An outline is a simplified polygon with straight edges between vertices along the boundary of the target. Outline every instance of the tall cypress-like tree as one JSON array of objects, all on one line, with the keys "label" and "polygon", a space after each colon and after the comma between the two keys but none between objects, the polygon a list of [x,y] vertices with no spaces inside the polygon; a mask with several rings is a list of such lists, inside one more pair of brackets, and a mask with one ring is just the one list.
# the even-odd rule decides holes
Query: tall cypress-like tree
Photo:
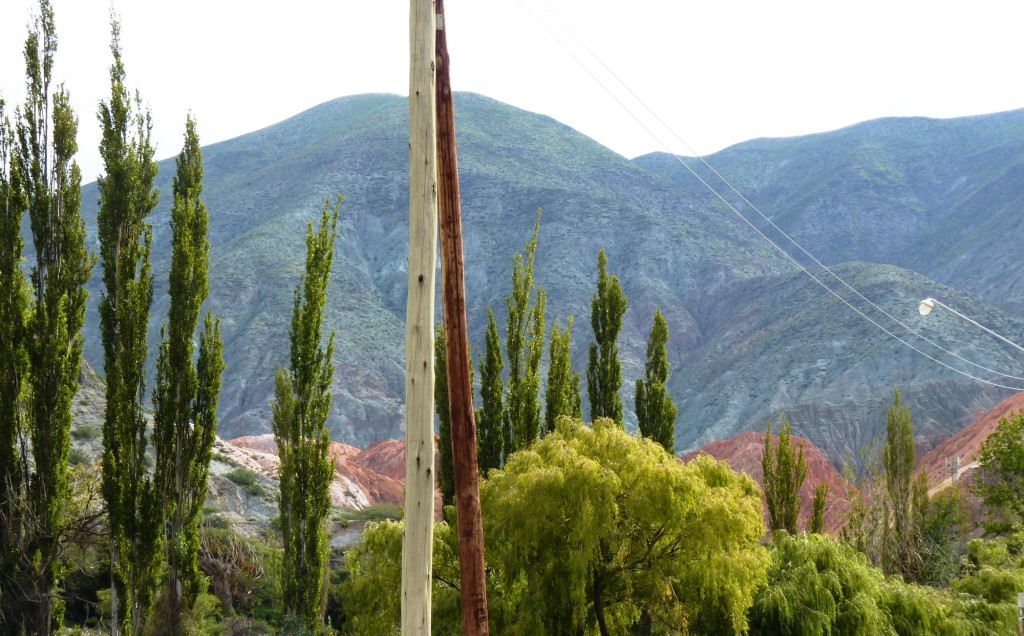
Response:
[{"label": "tall cypress-like tree", "polygon": [[829,493],[829,485],[823,482],[816,487],[814,495],[812,515],[808,525],[808,532],[818,534],[822,534],[824,527],[824,515],[827,502],[827,497]]},{"label": "tall cypress-like tree", "polygon": [[479,363],[481,379],[481,398],[482,406],[477,410],[478,440],[478,462],[480,473],[486,476],[489,470],[499,468],[503,465],[504,431],[503,386],[502,371],[504,366],[495,317],[490,307],[488,307],[488,323],[485,342],[485,356]]},{"label": "tall cypress-like tree", "polygon": [[901,401],[901,395],[897,387],[894,391],[894,404],[888,409],[886,439],[882,454],[882,460],[886,481],[887,507],[891,518],[892,536],[886,547],[887,556],[884,561],[887,571],[902,574],[906,580],[913,580],[920,567],[920,554],[916,548],[919,544],[919,531],[915,526],[913,515],[913,474],[915,466],[914,428],[909,409]]},{"label": "tall cypress-like tree", "polygon": [[666,385],[670,368],[667,357],[668,325],[659,308],[657,308],[647,347],[647,359],[645,367],[645,377],[636,381],[635,408],[641,435],[659,443],[671,454],[675,454],[675,422],[677,415],[677,409],[667,391]]},{"label": "tall cypress-like tree", "polygon": [[436,331],[434,343],[435,354],[434,363],[435,380],[434,387],[434,395],[435,409],[439,419],[438,438],[438,488],[442,494],[442,506],[454,505],[455,488],[453,451],[451,439],[451,422],[449,396],[447,378],[446,345],[444,326],[439,326]]},{"label": "tall cypress-like tree", "polygon": [[18,629],[31,634],[51,633],[64,615],[59,593],[61,544],[60,531],[70,492],[68,461],[73,396],[77,392],[83,342],[80,332],[84,322],[87,297],[85,288],[94,262],[85,249],[85,223],[80,213],[81,173],[73,158],[77,150],[77,123],[67,91],[62,87],[51,93],[53,58],[57,46],[53,10],[48,0],[40,0],[39,13],[29,31],[24,50],[28,96],[15,125],[17,150],[12,158],[17,175],[16,198],[27,208],[35,251],[31,277],[32,299],[23,340],[28,361],[27,410],[22,413],[32,460],[20,462],[19,501],[24,502],[18,521],[20,534],[19,559],[14,572],[5,573],[18,579],[20,599],[8,606]]},{"label": "tall cypress-like tree", "polygon": [[169,297],[168,321],[162,330],[162,341],[158,354],[156,387],[153,395],[154,415],[154,444],[157,458],[155,473],[163,520],[165,557],[167,565],[160,606],[160,623],[170,633],[181,633],[201,589],[202,578],[198,565],[199,541],[199,522],[207,491],[207,480],[217,422],[217,407],[223,369],[222,343],[219,320],[208,311],[199,340],[198,359],[193,363],[193,341],[198,325],[202,305],[208,295],[209,244],[207,239],[208,213],[202,199],[204,168],[201,148],[195,120],[189,115],[186,122],[183,148],[176,161],[171,216],[172,252],[168,291]]},{"label": "tall cypress-like tree", "polygon": [[505,412],[504,452],[506,456],[527,446],[539,436],[541,413],[539,400],[540,382],[540,365],[543,353],[544,337],[544,318],[546,295],[543,289],[534,287],[534,266],[541,215],[539,209],[531,238],[526,246],[525,255],[517,254],[514,258],[512,292],[506,299],[508,318],[506,338],[506,353],[509,371],[508,390]]},{"label": "tall cypress-like tree", "polygon": [[791,427],[783,412],[781,419],[778,445],[773,449],[771,434],[772,425],[769,421],[766,431],[762,462],[764,491],[769,512],[771,531],[783,529],[792,534],[796,534],[800,508],[799,491],[806,477],[807,467],[802,443],[795,456],[791,444]]},{"label": "tall cypress-like tree", "polygon": [[285,612],[300,617],[308,629],[315,629],[322,623],[325,574],[328,563],[328,539],[325,524],[330,508],[329,488],[335,468],[328,455],[330,439],[325,425],[331,405],[330,387],[333,377],[334,333],[328,339],[326,349],[322,345],[322,322],[337,233],[336,229],[341,200],[340,196],[332,210],[329,200],[324,207],[318,231],[314,234],[312,222],[308,225],[305,274],[295,292],[291,330],[291,370],[279,370],[277,374],[272,426],[280,457],[280,507],[284,549],[283,587]]},{"label": "tall cypress-like tree", "polygon": [[150,139],[152,126],[149,112],[142,112],[141,101],[136,95],[135,110],[124,82],[125,72],[120,49],[120,28],[116,19],[111,20],[111,94],[109,102],[101,102],[98,116],[102,129],[100,151],[106,173],[97,181],[100,197],[97,221],[104,290],[99,304],[106,384],[106,403],[103,426],[102,490],[107,504],[110,539],[112,634],[139,633],[153,596],[159,562],[160,517],[154,484],[145,469],[146,425],[142,404],[145,388],[144,364],[147,356],[147,331],[153,288],[150,258],[152,231],[145,219],[158,203],[158,192],[154,187],[157,168]]},{"label": "tall cypress-like tree", "polygon": [[[28,453],[24,404],[28,365],[25,343],[25,319],[29,303],[28,288],[21,266],[23,243],[21,236],[21,222],[26,205],[20,193],[20,174],[13,131],[4,109],[5,103],[0,98],[0,570],[9,576],[0,576],[0,607],[15,608],[20,594],[16,577],[19,570],[21,527],[21,504],[27,500],[26,492],[28,467],[21,461]],[[0,633],[17,633],[17,619],[11,613],[0,611]]]},{"label": "tall cypress-like tree", "polygon": [[622,426],[623,420],[623,405],[618,392],[621,385],[621,365],[618,358],[617,338],[622,325],[622,318],[628,306],[628,301],[621,288],[618,278],[607,274],[607,258],[603,249],[599,253],[597,291],[591,301],[591,321],[595,339],[589,349],[587,376],[591,422],[606,416]]},{"label": "tall cypress-like tree", "polygon": [[564,330],[556,323],[552,328],[550,340],[548,378],[545,399],[545,427],[547,433],[554,432],[556,419],[563,415],[582,420],[580,388],[580,375],[571,369],[571,334],[573,326],[573,317],[569,315]]}]

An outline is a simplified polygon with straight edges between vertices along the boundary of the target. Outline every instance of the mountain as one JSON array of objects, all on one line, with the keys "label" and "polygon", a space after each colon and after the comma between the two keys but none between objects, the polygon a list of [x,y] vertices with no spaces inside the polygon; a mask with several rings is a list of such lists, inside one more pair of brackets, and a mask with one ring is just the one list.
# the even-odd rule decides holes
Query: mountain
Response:
[{"label": "mountain", "polygon": [[[657,156],[628,160],[554,120],[477,95],[458,94],[456,104],[471,345],[481,354],[488,305],[504,325],[504,297],[510,289],[512,258],[527,242],[538,208],[543,208],[535,280],[548,292],[548,325],[575,314],[574,367],[582,373],[591,336],[588,321],[598,250],[604,248],[630,302],[619,342],[628,425],[632,426],[633,383],[642,371],[654,307],[660,307],[670,324],[671,391],[680,407],[677,448],[685,450],[747,430],[760,430],[784,408],[796,431],[810,439],[837,464],[882,431],[893,385],[900,385],[928,442],[967,424],[973,411],[992,406],[1007,393],[959,376],[904,348],[831,297],[710,196],[658,166]],[[407,99],[390,95],[364,95],[331,101],[268,128],[205,148],[207,205],[210,211],[211,296],[207,306],[223,318],[226,370],[220,404],[220,432],[226,438],[268,432],[274,371],[288,364],[288,331],[293,291],[303,270],[305,226],[336,193],[345,195],[325,324],[336,332],[334,398],[329,424],[334,440],[359,447],[404,435],[404,336],[408,211]],[[944,287],[904,267],[917,262],[885,259],[877,244],[911,245],[918,223],[892,223],[881,237],[866,220],[834,232],[849,248],[839,269],[878,303],[965,357],[997,369],[1017,368],[1003,348],[946,317],[918,318],[913,310],[923,296],[937,296],[1015,339],[1024,331],[988,288]],[[168,221],[173,160],[160,162],[160,204],[153,216],[155,300],[149,334],[153,353],[167,308],[166,279],[170,251]],[[833,163],[804,159],[803,168],[775,186],[781,193],[829,180]],[[101,369],[96,303],[100,295],[98,271],[91,285],[91,307],[86,326],[86,357]],[[924,137],[908,147],[944,148],[917,120],[886,122],[874,135],[893,128],[903,131],[893,139]],[[1001,182],[996,155],[962,158],[965,174]],[[1005,131],[1002,137],[1024,139],[1008,121],[980,118],[960,125]],[[84,188],[83,203],[94,247],[97,191],[93,184]],[[759,157],[725,153],[735,158],[737,178],[758,172]],[[823,210],[808,206],[791,221],[825,228],[836,219],[813,220]],[[827,134],[800,152],[830,154]],[[858,201],[884,200],[887,192],[866,191]],[[904,332],[870,308],[861,308],[890,329]],[[844,215],[857,218],[861,210],[848,201]],[[979,253],[993,248],[973,233]],[[916,185],[923,176],[911,172],[905,179]],[[868,191],[885,180],[864,181]]]},{"label": "mountain", "polygon": [[[786,139],[761,139],[742,143],[705,158],[706,162],[787,233],[827,265],[852,260],[892,264],[911,269],[943,283],[978,294],[994,305],[1014,312],[1024,308],[1024,242],[1010,238],[1024,236],[1024,114],[1024,110],[991,115],[942,120],[919,118],[881,119],[826,133]],[[679,161],[663,152],[638,158],[637,163],[675,183],[693,188],[697,182]],[[699,161],[688,158],[684,161],[718,188],[745,213],[753,212]]]}]

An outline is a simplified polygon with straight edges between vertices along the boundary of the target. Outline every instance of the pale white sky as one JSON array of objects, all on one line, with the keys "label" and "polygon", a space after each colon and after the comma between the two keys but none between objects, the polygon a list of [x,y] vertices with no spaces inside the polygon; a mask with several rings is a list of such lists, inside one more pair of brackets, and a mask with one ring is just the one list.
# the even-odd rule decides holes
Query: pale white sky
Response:
[{"label": "pale white sky", "polygon": [[[479,93],[556,118],[628,157],[663,149],[616,104],[530,16],[525,5],[638,114],[652,121],[560,22],[564,22],[698,153],[705,154],[753,137],[794,135],[828,130],[869,119],[892,115],[957,116],[1023,108],[1024,4],[1017,0],[980,0],[970,3],[941,0],[862,0],[840,3],[817,0],[635,0],[626,3],[603,0],[446,0],[454,89]],[[274,123],[324,101],[341,96],[369,92],[408,93],[408,0],[291,0],[282,3],[257,0],[116,0],[129,86],[139,90],[152,109],[160,159],[178,153],[187,110],[195,112],[204,144],[230,138]],[[86,182],[98,176],[96,107],[109,92],[109,0],[55,0],[59,48],[55,72],[68,86],[81,121],[79,159]],[[22,46],[33,1],[0,0],[0,92],[10,103],[24,100]],[[657,134],[676,152],[688,151],[660,128]]]}]

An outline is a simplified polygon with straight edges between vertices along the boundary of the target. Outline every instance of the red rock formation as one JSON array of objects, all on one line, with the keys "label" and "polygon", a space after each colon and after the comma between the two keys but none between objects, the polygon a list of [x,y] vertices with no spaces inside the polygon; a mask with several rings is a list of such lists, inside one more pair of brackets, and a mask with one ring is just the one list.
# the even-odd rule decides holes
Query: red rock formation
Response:
[{"label": "red rock formation", "polygon": [[942,442],[932,450],[919,459],[918,470],[923,471],[928,475],[930,489],[934,492],[948,486],[951,480],[951,471],[947,462],[960,458],[960,470],[958,476],[960,483],[968,483],[970,476],[977,467],[976,458],[982,444],[996,429],[1000,420],[1008,417],[1024,409],[1024,393],[1017,393],[1000,403],[992,409],[978,414],[973,422],[956,434]]},{"label": "red rock formation", "polygon": [[375,443],[355,455],[352,459],[353,463],[391,478],[404,483],[406,475],[405,442],[401,440],[383,440]]},{"label": "red rock formation", "polygon": [[[815,487],[826,482],[830,488],[825,511],[825,531],[836,535],[846,522],[849,509],[848,497],[852,492],[850,485],[810,441],[802,437],[792,436],[791,443],[795,449],[804,444],[804,454],[808,469],[807,476],[800,491],[801,504],[800,527],[804,527],[811,513]],[[763,488],[762,460],[764,445],[764,433],[748,432],[740,435],[711,443],[700,450],[685,455],[682,461],[689,461],[700,454],[707,454],[719,460],[727,461],[734,470],[748,474]],[[778,443],[778,437],[773,435],[773,443]],[[767,525],[768,516],[765,508],[765,519]]]}]

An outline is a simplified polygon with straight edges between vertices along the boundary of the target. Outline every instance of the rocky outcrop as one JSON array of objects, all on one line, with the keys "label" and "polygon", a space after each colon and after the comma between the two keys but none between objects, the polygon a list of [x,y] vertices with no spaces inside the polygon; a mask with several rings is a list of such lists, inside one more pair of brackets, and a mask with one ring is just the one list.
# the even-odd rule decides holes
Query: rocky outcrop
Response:
[{"label": "rocky outcrop", "polygon": [[957,433],[939,444],[921,458],[918,463],[918,470],[927,474],[931,491],[935,492],[949,486],[953,479],[953,470],[958,467],[955,478],[961,483],[969,483],[971,477],[978,467],[976,459],[983,443],[997,428],[1000,420],[1024,410],[1024,393],[1016,393],[990,410],[978,413],[973,422]]}]

